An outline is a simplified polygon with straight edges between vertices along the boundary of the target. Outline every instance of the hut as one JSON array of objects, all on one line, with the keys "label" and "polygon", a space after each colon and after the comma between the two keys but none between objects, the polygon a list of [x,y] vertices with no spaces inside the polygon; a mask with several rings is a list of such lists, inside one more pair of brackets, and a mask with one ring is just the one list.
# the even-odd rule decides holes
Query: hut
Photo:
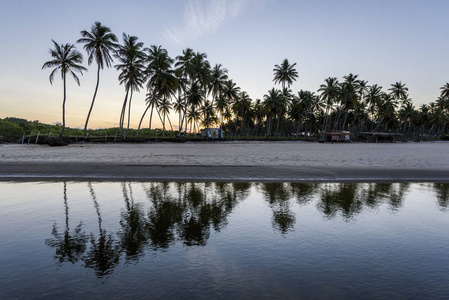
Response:
[{"label": "hut", "polygon": [[222,139],[223,137],[223,130],[219,128],[207,128],[201,130],[201,136],[204,137],[210,138],[215,139],[213,138]]},{"label": "hut", "polygon": [[325,132],[326,139],[333,142],[335,141],[337,142],[344,141],[349,142],[351,138],[350,136],[350,132],[348,131],[334,131],[330,132]]}]

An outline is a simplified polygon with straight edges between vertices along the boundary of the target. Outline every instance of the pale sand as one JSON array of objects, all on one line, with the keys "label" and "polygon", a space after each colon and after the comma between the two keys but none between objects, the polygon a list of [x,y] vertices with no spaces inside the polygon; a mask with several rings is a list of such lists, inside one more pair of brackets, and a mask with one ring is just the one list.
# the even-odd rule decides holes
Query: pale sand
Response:
[{"label": "pale sand", "polygon": [[34,145],[20,145],[0,144],[0,179],[21,178],[57,178],[64,177],[84,179],[93,178],[102,179],[125,178],[146,179],[243,180],[283,180],[287,181],[316,180],[398,180],[404,181],[435,180],[444,181],[449,180],[449,142],[367,143],[342,143],[326,144],[301,142],[232,142],[188,143],[115,144],[73,144],[66,147],[53,147]]}]

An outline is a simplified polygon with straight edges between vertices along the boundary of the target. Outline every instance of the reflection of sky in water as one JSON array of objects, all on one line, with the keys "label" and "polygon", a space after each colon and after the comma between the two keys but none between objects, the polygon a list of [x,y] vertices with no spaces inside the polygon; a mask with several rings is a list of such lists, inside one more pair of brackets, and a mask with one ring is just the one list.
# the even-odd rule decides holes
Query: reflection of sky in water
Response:
[{"label": "reflection of sky in water", "polygon": [[[449,279],[449,260],[445,254],[449,245],[447,212],[449,184],[345,184],[337,183],[309,184],[279,183],[273,184],[249,183],[223,184],[211,183],[71,182],[15,183],[1,182],[2,197],[0,204],[0,266],[0,298],[16,295],[29,296],[23,286],[32,291],[48,292],[50,297],[72,293],[79,296],[97,294],[99,282],[111,287],[113,292],[99,295],[122,295],[125,287],[134,286],[133,297],[145,295],[179,297],[183,296],[197,297],[210,293],[227,297],[245,295],[270,296],[282,291],[287,298],[300,290],[306,295],[331,294],[340,297],[367,295],[388,297],[414,295],[440,295],[449,290],[443,283]],[[74,238],[78,234],[85,245],[76,251]],[[153,284],[136,283],[136,275]],[[76,289],[77,284],[83,284],[85,290]],[[75,230],[81,221],[82,231]]]}]

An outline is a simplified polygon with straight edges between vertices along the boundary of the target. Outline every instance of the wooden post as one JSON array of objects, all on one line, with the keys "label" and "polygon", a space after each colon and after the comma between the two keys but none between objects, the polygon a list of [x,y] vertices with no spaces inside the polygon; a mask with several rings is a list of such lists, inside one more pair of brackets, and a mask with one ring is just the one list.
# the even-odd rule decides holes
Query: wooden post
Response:
[{"label": "wooden post", "polygon": [[32,131],[28,140],[28,144],[29,144],[31,139],[32,133]]},{"label": "wooden post", "polygon": [[114,142],[116,142],[117,132],[116,130],[115,135]]},{"label": "wooden post", "polygon": [[106,134],[105,141],[106,143],[108,135]]},{"label": "wooden post", "polygon": [[24,144],[25,134],[24,132],[22,139],[22,144]]}]

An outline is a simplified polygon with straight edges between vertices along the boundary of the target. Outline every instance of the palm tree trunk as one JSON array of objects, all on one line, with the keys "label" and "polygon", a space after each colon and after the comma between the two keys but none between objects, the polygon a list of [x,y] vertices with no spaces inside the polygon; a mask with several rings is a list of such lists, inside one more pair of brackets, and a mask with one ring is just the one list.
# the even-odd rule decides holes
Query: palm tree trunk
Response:
[{"label": "palm tree trunk", "polygon": [[130,114],[131,104],[133,93],[133,89],[131,89],[130,100],[129,98],[128,114],[128,119],[127,128],[126,135],[128,135],[129,128],[130,122]]},{"label": "palm tree trunk", "polygon": [[139,135],[139,134],[142,122],[150,106],[151,105],[147,105],[147,106],[140,120],[137,131],[136,136],[137,138]]},{"label": "palm tree trunk", "polygon": [[277,121],[276,130],[276,134],[275,132],[276,138],[277,138],[279,126],[280,121],[282,114],[282,109],[280,109],[280,110]]},{"label": "palm tree trunk", "polygon": [[64,86],[63,92],[64,96],[63,97],[63,111],[62,115],[63,121],[62,128],[61,132],[59,136],[62,137],[64,132],[65,126],[65,112],[66,94],[66,75],[64,72],[63,79],[63,88]]},{"label": "palm tree trunk", "polygon": [[171,128],[171,132],[170,136],[174,137],[173,136],[173,134],[174,132],[172,124],[169,118],[169,115],[167,115],[167,118],[169,122]]},{"label": "palm tree trunk", "polygon": [[94,103],[96,96],[99,84],[100,64],[99,66],[98,64],[97,75],[97,81],[93,97],[92,101],[88,114],[85,125],[84,130],[84,135],[86,138],[88,122],[91,114],[92,108],[93,110]]},{"label": "palm tree trunk", "polygon": [[124,119],[126,108],[127,101],[128,97],[129,89],[127,89],[126,92],[124,102],[122,108],[121,114],[120,116],[119,127],[121,136],[123,137],[123,127]]},{"label": "palm tree trunk", "polygon": [[154,109],[154,102],[155,97],[153,94],[152,98],[153,97],[151,105],[151,112],[149,122],[149,131],[148,138],[150,138],[151,132],[151,127],[152,117]]}]

